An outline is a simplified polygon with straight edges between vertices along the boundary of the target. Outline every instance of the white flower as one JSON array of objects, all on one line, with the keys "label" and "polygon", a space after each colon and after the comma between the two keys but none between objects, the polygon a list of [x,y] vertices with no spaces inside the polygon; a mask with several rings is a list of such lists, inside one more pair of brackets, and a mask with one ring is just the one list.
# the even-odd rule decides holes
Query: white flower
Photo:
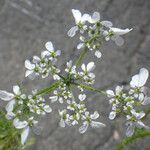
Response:
[{"label": "white flower", "polygon": [[48,113],[52,112],[52,110],[50,106],[48,105],[44,105],[43,107],[44,111]]},{"label": "white flower", "polygon": [[84,65],[86,64],[82,64],[81,67],[83,71],[84,72],[79,72],[78,75],[83,79],[86,84],[93,84],[94,82],[95,74],[90,71],[93,71],[95,69],[95,65],[94,62],[91,62],[87,64],[87,66]]},{"label": "white flower", "polygon": [[120,36],[128,33],[133,29],[127,29],[129,28],[125,29],[121,29],[112,27],[110,27],[109,31],[106,31],[106,29],[103,33],[104,37],[105,35],[105,39],[107,42],[110,38],[117,44],[115,45],[122,46],[124,43],[124,39]]},{"label": "white flower", "polygon": [[116,45],[121,46],[124,44],[124,39],[119,35],[123,35],[126,34],[132,30],[133,29],[130,29],[126,28],[128,29],[123,29],[115,28],[111,27],[113,28],[110,28],[110,32],[113,32],[114,35],[110,38],[114,41],[115,41]]},{"label": "white flower", "polygon": [[81,67],[84,72],[90,72],[94,70],[95,69],[95,65],[94,62],[91,62],[87,64],[87,66],[84,65],[86,64],[82,64],[82,66]]},{"label": "white flower", "polygon": [[98,51],[95,51],[95,55],[97,58],[101,58],[102,55],[100,51],[96,50]]},{"label": "white flower", "polygon": [[79,98],[80,101],[84,101],[86,97],[86,95],[84,94],[79,94],[78,98]]},{"label": "white flower", "polygon": [[109,117],[110,121],[111,120],[115,119],[116,115],[116,113],[117,112],[114,111],[110,112]]},{"label": "white flower", "polygon": [[71,59],[68,63],[67,61],[67,65],[66,63],[67,67],[65,69],[66,72],[72,74],[76,74],[76,66],[74,66],[72,61]]},{"label": "white flower", "polygon": [[148,70],[144,68],[140,69],[140,70],[139,74],[134,75],[132,78],[131,83],[130,81],[130,86],[133,88],[138,87],[139,88],[144,86],[148,78],[149,74]]},{"label": "white flower", "polygon": [[10,92],[0,90],[0,99],[4,100],[5,101],[9,101],[5,108],[7,112],[6,116],[8,120],[9,119],[13,119],[11,118],[15,117],[16,114],[13,112],[14,107],[16,103],[15,98],[16,100],[16,97],[21,99],[24,98],[25,98],[23,93],[21,96],[21,91],[19,86],[18,85],[14,85],[16,86],[13,86],[13,90],[14,94],[12,93],[8,93]]},{"label": "white flower", "polygon": [[51,41],[50,41],[46,43],[45,46],[47,50],[48,51],[44,51],[44,53],[45,53],[49,56],[50,55],[51,56],[51,60],[52,60],[56,57],[61,55],[61,51],[59,50],[55,51],[53,45]]},{"label": "white flower", "polygon": [[126,135],[127,137],[131,137],[134,133],[135,129],[135,127],[140,128],[145,128],[148,126],[145,126],[143,122],[139,121],[135,122],[130,122],[132,121],[126,123],[127,127],[128,126],[126,131]]},{"label": "white flower", "polygon": [[89,124],[92,128],[96,128],[105,127],[105,124],[104,124],[100,122],[92,121],[98,118],[99,116],[98,112],[96,110],[94,113],[90,115],[89,112],[85,112],[85,116],[83,116],[83,119],[86,121],[84,121],[82,126],[79,128],[79,132],[82,134],[85,133],[89,126]]},{"label": "white flower", "polygon": [[106,92],[108,97],[111,98],[112,98],[117,95],[119,96],[123,89],[123,87],[121,86],[116,86],[115,90],[115,94],[112,90],[107,90]]},{"label": "white flower", "polygon": [[111,90],[107,90],[106,92],[108,97],[111,98],[115,96],[115,93]]},{"label": "white flower", "polygon": [[[140,128],[147,128],[147,127],[141,120],[145,115],[146,114],[142,111],[140,112],[136,112],[133,108],[133,110],[131,110],[132,116],[133,114],[134,119],[137,119],[133,122],[134,121],[129,121],[125,124],[128,126],[126,132],[126,136],[132,136],[134,133],[135,127]],[[133,116],[129,117],[127,118],[129,119],[133,118],[131,117]]]},{"label": "white flower", "polygon": [[89,14],[83,14],[83,17],[80,11],[78,10],[72,9],[72,11],[75,21],[76,24],[83,23],[87,21],[88,21],[89,17],[90,17]]},{"label": "white flower", "polygon": [[37,75],[38,77],[39,73],[37,72],[35,72],[35,64],[33,64],[28,60],[26,60],[25,63],[25,68],[29,69],[25,72],[25,77],[28,77],[33,80]]},{"label": "white flower", "polygon": [[77,49],[85,48],[84,47],[84,43],[80,43],[77,45]]},{"label": "white flower", "polygon": [[51,99],[52,104],[53,103],[57,101],[58,99],[59,103],[63,104],[61,103],[63,103],[63,99],[60,95],[59,97],[59,94],[55,89],[54,93],[55,95],[48,98]]},{"label": "white flower", "polygon": [[84,14],[83,17],[81,13],[79,10],[72,9],[72,12],[75,20],[76,26],[72,27],[68,32],[68,36],[73,37],[79,29],[78,25],[84,25],[85,22],[89,20],[90,16],[88,14]]},{"label": "white flower", "polygon": [[59,123],[60,127],[65,127],[67,125],[65,124],[70,125],[69,114],[68,115],[66,109],[65,109],[61,111],[59,110],[58,109],[59,113],[59,114],[61,118]]}]

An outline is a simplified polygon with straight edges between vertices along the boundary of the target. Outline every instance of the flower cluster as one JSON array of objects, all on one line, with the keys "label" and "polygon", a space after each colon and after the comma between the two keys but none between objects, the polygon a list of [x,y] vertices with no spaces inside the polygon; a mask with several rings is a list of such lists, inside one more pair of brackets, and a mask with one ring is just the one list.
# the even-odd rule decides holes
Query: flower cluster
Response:
[{"label": "flower cluster", "polygon": [[70,126],[74,126],[82,123],[81,128],[80,126],[79,131],[81,134],[85,133],[89,126],[91,126],[93,128],[105,127],[105,124],[104,124],[100,122],[95,121],[99,116],[98,112],[96,111],[92,114],[90,114],[87,110],[86,106],[85,106],[84,102],[86,98],[86,95],[84,94],[79,94],[78,98],[79,100],[78,104],[75,100],[68,100],[67,102],[68,104],[67,109],[65,109],[61,111],[59,109],[59,114],[61,117],[60,123],[59,123],[61,127],[65,127],[66,125]]},{"label": "flower cluster", "polygon": [[[65,101],[66,107],[67,108],[60,111],[59,109],[59,114],[61,118],[60,121],[60,125],[61,127],[65,127],[66,125],[71,126],[77,125],[82,123],[82,125],[79,129],[79,132],[82,133],[86,132],[86,131],[89,125],[90,126],[94,128],[102,127],[106,126],[104,124],[99,122],[93,121],[99,117],[99,115],[97,111],[95,111],[93,115],[88,112],[84,102],[85,102],[86,96],[83,92],[84,90],[80,85],[79,83],[83,83],[89,85],[93,84],[94,82],[95,75],[91,72],[94,70],[95,66],[94,62],[89,62],[87,65],[83,64],[81,66],[81,71],[77,71],[77,67],[75,65],[74,66],[72,61],[68,61],[65,69],[66,75],[66,77],[63,76],[59,81],[60,82],[58,88],[53,93],[54,95],[49,97],[52,103],[58,101],[60,102],[58,103],[64,103]],[[77,87],[82,93],[78,95],[78,100],[76,100],[71,90],[71,86],[74,85],[78,85]]]},{"label": "flower cluster", "polygon": [[[72,99],[73,95],[70,91],[70,86],[73,85],[78,85],[78,83],[82,83],[89,85],[93,84],[94,82],[95,75],[91,72],[94,70],[95,66],[94,62],[91,62],[87,64],[87,66],[84,64],[81,65],[81,67],[82,71],[77,71],[76,66],[72,64],[72,61],[68,61],[70,62],[67,62],[67,67],[65,68],[66,76],[67,77],[62,76],[59,81],[59,85],[57,89],[52,93],[55,95],[50,97],[52,103],[58,100],[62,104],[65,98],[65,100]],[[82,91],[84,90],[80,87],[80,84],[79,84],[78,88]]]},{"label": "flower cluster", "polygon": [[132,136],[134,133],[135,127],[140,128],[148,128],[142,121],[142,120],[145,115],[144,111],[142,110],[141,110],[140,106],[150,104],[150,97],[147,96],[147,91],[145,86],[144,86],[148,78],[149,74],[148,70],[144,68],[142,68],[139,73],[133,76],[131,81],[130,83],[130,87],[129,89],[125,89],[124,87],[117,86],[115,92],[114,92],[111,90],[107,90],[106,92],[108,97],[111,98],[109,101],[112,106],[112,110],[109,115],[109,119],[114,120],[117,114],[124,114],[126,117],[126,121],[127,121],[126,125],[128,126],[127,128],[126,135],[128,136]]},{"label": "flower cluster", "polygon": [[27,139],[29,132],[32,127],[38,123],[38,117],[52,111],[51,107],[47,104],[45,99],[42,96],[46,94],[54,93],[49,98],[51,101],[53,103],[57,101],[65,106],[65,108],[61,110],[57,110],[60,116],[60,123],[59,123],[61,127],[79,125],[79,132],[83,134],[90,127],[95,128],[104,127],[106,125],[102,123],[95,120],[99,118],[99,114],[96,110],[94,113],[90,113],[85,105],[87,97],[84,90],[89,90],[105,94],[111,99],[109,101],[112,107],[112,110],[109,115],[109,119],[113,120],[117,115],[121,114],[125,115],[127,128],[126,135],[131,137],[134,133],[135,128],[148,128],[142,121],[143,117],[146,115],[140,106],[150,104],[150,97],[147,96],[147,91],[145,86],[144,86],[148,78],[149,74],[148,70],[144,68],[141,69],[139,73],[132,77],[130,84],[130,89],[122,86],[116,86],[115,92],[111,90],[103,91],[96,89],[92,87],[95,81],[95,74],[92,72],[95,68],[95,63],[92,61],[85,64],[81,64],[81,61],[88,50],[94,51],[96,57],[101,58],[100,46],[105,42],[111,40],[115,41],[115,42],[119,47],[125,42],[121,36],[131,31],[133,29],[121,29],[113,27],[113,24],[109,21],[101,21],[99,12],[95,12],[91,15],[87,14],[83,14],[83,16],[79,10],[72,9],[72,12],[75,19],[75,26],[71,28],[68,32],[68,36],[73,37],[78,31],[80,34],[80,38],[79,38],[81,42],[77,45],[77,49],[84,48],[83,52],[81,52],[79,57],[74,64],[71,59],[66,65],[66,69],[60,70],[56,65],[58,57],[61,55],[61,51],[54,49],[52,42],[48,41],[45,45],[46,50],[42,51],[40,57],[34,55],[32,61],[28,60],[25,61],[25,68],[27,69],[25,73],[25,77],[30,77],[28,78],[33,79],[38,76],[45,78],[51,75],[55,81],[52,85],[39,91],[35,90],[29,95],[25,94],[18,85],[13,86],[13,93],[8,93],[10,92],[0,90],[0,99],[8,102],[5,108],[6,110],[6,118],[12,121],[15,128],[21,130],[21,142],[23,146]]},{"label": "flower cluster", "polygon": [[113,40],[119,46],[123,45],[124,41],[124,40],[121,36],[131,31],[133,29],[121,29],[113,27],[113,26],[112,22],[108,21],[101,21],[100,18],[100,14],[99,12],[95,12],[91,15],[87,14],[83,14],[83,16],[79,10],[72,9],[72,13],[75,19],[75,23],[77,24],[68,31],[68,36],[73,37],[77,32],[78,30],[80,33],[80,38],[79,38],[81,42],[77,45],[77,49],[86,48],[87,48],[90,50],[95,50],[95,55],[98,59],[99,58],[101,57],[101,53],[99,50],[101,45],[106,41]]},{"label": "flower cluster", "polygon": [[50,106],[45,103],[45,99],[43,98],[39,95],[38,96],[36,91],[32,91],[32,95],[27,96],[26,94],[22,94],[22,92],[19,86],[18,85],[14,85],[16,86],[13,86],[13,93],[8,93],[10,92],[0,90],[0,99],[5,100],[3,101],[8,101],[8,105],[7,103],[5,110],[6,108],[7,113],[6,115],[7,119],[12,119],[14,127],[18,129],[22,129],[21,139],[21,143],[23,144],[25,143],[28,136],[30,127],[31,127],[38,123],[38,121],[34,118],[37,118],[38,115],[45,115],[46,113],[50,113],[52,110]]},{"label": "flower cluster", "polygon": [[57,60],[57,57],[61,55],[61,51],[59,50],[55,51],[53,46],[52,42],[48,42],[45,44],[46,50],[42,51],[41,53],[41,57],[35,56],[33,56],[33,59],[31,63],[29,60],[26,60],[25,62],[25,66],[27,69],[26,74],[25,72],[25,77],[30,77],[28,78],[33,79],[37,76],[41,75],[43,77],[41,78],[46,78],[50,73],[52,74],[55,80],[59,79],[59,76],[57,75],[60,71],[56,66],[55,64]]}]

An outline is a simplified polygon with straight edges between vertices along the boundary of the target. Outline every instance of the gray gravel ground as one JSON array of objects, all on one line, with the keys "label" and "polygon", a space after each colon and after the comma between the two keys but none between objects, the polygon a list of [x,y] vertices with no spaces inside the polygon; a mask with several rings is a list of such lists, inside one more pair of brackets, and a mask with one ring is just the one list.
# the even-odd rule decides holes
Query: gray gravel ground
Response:
[{"label": "gray gravel ground", "polygon": [[[62,59],[59,60],[59,64],[63,69],[66,61],[78,55],[78,51],[75,50],[77,39],[69,39],[66,34],[69,29],[74,23],[71,11],[72,8],[80,9],[83,12],[90,12],[97,11],[101,12],[102,17],[113,22],[116,27],[132,27],[133,31],[129,34],[125,36],[125,43],[123,47],[118,48],[114,43],[110,42],[102,48],[103,58],[97,62],[97,68],[95,72],[97,77],[95,86],[103,88],[114,87],[118,84],[129,82],[129,77],[138,72],[138,68],[145,67],[150,70],[150,4],[150,0],[71,0],[0,0],[0,89],[4,89],[11,90],[12,86],[21,80],[29,92],[32,88],[41,88],[51,83],[51,78],[44,80],[36,80],[32,82],[24,78],[24,61],[27,57],[29,59],[34,55],[39,53],[44,47],[44,43],[49,40],[53,41],[55,47],[62,50]],[[101,120],[107,124],[107,127],[103,129],[93,130],[88,131],[85,135],[80,135],[76,128],[67,128],[63,129],[58,126],[59,116],[58,118],[57,110],[58,106],[53,105],[53,112],[52,114],[41,119],[40,125],[42,128],[41,134],[35,137],[37,138],[36,144],[26,150],[116,150],[117,143],[121,140],[116,140],[113,135],[117,132],[119,135],[119,139],[124,136],[124,120],[120,118],[113,122],[111,122],[106,118],[110,110],[107,99],[104,97],[94,93],[89,93],[89,97],[88,101],[89,109],[93,110],[97,109],[101,115]],[[129,146],[126,150],[150,150],[149,138],[146,138]],[[86,57],[85,62],[93,59],[91,55]],[[150,82],[148,82],[148,86],[150,86]]]}]

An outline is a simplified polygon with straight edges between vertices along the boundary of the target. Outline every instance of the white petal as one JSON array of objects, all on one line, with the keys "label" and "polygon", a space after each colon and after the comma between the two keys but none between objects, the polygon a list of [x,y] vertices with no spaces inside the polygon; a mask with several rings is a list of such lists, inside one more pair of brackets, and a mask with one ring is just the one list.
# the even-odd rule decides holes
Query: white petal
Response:
[{"label": "white petal", "polygon": [[78,23],[81,21],[81,12],[78,10],[72,9],[72,12],[75,19],[75,22]]},{"label": "white petal", "polygon": [[48,51],[53,52],[54,50],[54,49],[53,45],[51,41],[50,41],[46,43],[45,46]]},{"label": "white petal", "polygon": [[94,12],[90,20],[88,21],[91,23],[95,23],[100,20],[100,13],[98,12]]},{"label": "white petal", "polygon": [[113,23],[112,25],[112,22],[108,21],[101,21],[101,24],[104,26],[109,28],[112,27]]},{"label": "white petal", "polygon": [[148,78],[149,74],[148,70],[145,68],[141,68],[139,74],[139,85],[140,87],[144,86]]},{"label": "white petal", "polygon": [[58,100],[58,96],[52,96],[48,98],[51,99],[52,104],[53,103],[57,101]]},{"label": "white petal", "polygon": [[56,53],[57,56],[60,56],[61,54],[61,50],[57,50]]},{"label": "white petal", "polygon": [[142,105],[146,105],[150,104],[150,97],[145,97],[142,103]]},{"label": "white petal", "polygon": [[87,64],[87,71],[90,72],[94,70],[95,66],[94,62],[91,62]]},{"label": "white petal", "polygon": [[20,95],[21,94],[20,87],[18,85],[14,85],[16,86],[13,86],[13,91],[16,95]]},{"label": "white petal", "polygon": [[53,77],[54,80],[60,80],[61,78],[56,74],[54,74]]},{"label": "white petal", "polygon": [[144,123],[142,121],[138,121],[136,124],[136,127],[141,128],[142,128],[146,127]]},{"label": "white petal", "polygon": [[99,114],[96,110],[93,115],[92,113],[91,116],[92,121],[94,118],[94,120],[98,118],[99,116]]},{"label": "white petal", "polygon": [[121,86],[116,86],[116,87],[115,91],[118,96],[123,89],[123,87]]},{"label": "white petal", "polygon": [[145,96],[144,95],[143,93],[140,93],[138,98],[139,98],[140,101],[143,101]]},{"label": "white petal", "polygon": [[94,79],[95,78],[95,74],[94,73],[90,73],[88,74],[90,78]]},{"label": "white petal", "polygon": [[134,124],[130,125],[127,127],[126,134],[127,137],[131,137],[134,133],[135,126],[133,125]]},{"label": "white petal", "polygon": [[28,125],[27,121],[19,121],[18,117],[17,119],[16,117],[13,122],[13,126],[14,124],[15,128],[20,129],[24,128]]},{"label": "white petal", "polygon": [[137,119],[142,119],[145,115],[146,114],[142,111],[143,112],[137,113],[137,117],[136,115]]},{"label": "white petal", "polygon": [[33,73],[33,71],[31,70],[27,70],[25,73],[25,77],[27,77]]},{"label": "white petal", "polygon": [[126,34],[132,30],[133,29],[127,29],[129,28],[123,29],[121,29],[112,27],[112,28],[109,29],[115,34],[118,35],[122,35]]},{"label": "white petal", "polygon": [[79,131],[81,134],[85,133],[88,128],[89,124],[88,123],[84,123],[79,129]]},{"label": "white petal", "polygon": [[114,36],[110,39],[114,40],[117,46],[122,46],[124,43],[124,39],[122,37],[118,36]]},{"label": "white petal", "polygon": [[139,74],[134,75],[132,78],[131,82],[130,83],[131,87],[142,87],[146,82],[148,78],[149,74],[148,70],[144,68],[140,69],[140,70]]},{"label": "white petal", "polygon": [[50,52],[46,50],[44,51],[42,51],[41,54],[41,58],[45,58],[45,57],[50,55]]},{"label": "white petal", "polygon": [[85,64],[82,64],[81,67],[83,71],[87,71],[86,70]]},{"label": "white petal", "polygon": [[7,112],[12,112],[15,104],[16,103],[15,100],[11,100],[6,106],[5,108]]},{"label": "white petal", "polygon": [[115,119],[116,115],[116,112],[112,111],[111,113],[110,111],[109,118],[111,120]]},{"label": "white petal", "polygon": [[69,37],[73,37],[76,33],[78,31],[78,27],[76,26],[73,27],[69,30],[67,34],[68,34]]},{"label": "white petal", "polygon": [[49,113],[53,111],[52,110],[50,106],[48,105],[46,105],[43,107],[45,112]]},{"label": "white petal", "polygon": [[36,77],[40,74],[33,72],[28,75],[28,76],[30,80],[34,80],[35,78]]},{"label": "white petal", "polygon": [[91,125],[92,128],[96,128],[105,127],[106,125],[100,122],[92,121],[90,125]]},{"label": "white petal", "polygon": [[86,97],[86,95],[84,94],[79,94],[78,98],[79,98],[80,101],[84,101]]},{"label": "white petal", "polygon": [[84,43],[80,43],[77,45],[77,49],[85,48],[84,47]]},{"label": "white petal", "polygon": [[29,134],[29,127],[26,127],[21,134],[21,141],[22,145],[24,145],[26,141]]},{"label": "white petal", "polygon": [[26,60],[25,63],[25,67],[30,70],[32,70],[36,67],[35,66],[34,64],[30,64],[32,63],[28,60]]},{"label": "white petal", "polygon": [[42,60],[37,56],[33,56],[33,61],[34,63],[38,63]]},{"label": "white petal", "polygon": [[88,14],[84,14],[81,19],[81,23],[85,23],[84,22],[89,20],[90,19],[90,15]]},{"label": "white petal", "polygon": [[110,98],[115,96],[114,92],[111,90],[107,90],[106,92],[108,97],[110,97]]},{"label": "white petal", "polygon": [[130,81],[131,88],[132,87],[135,88],[133,87],[138,87],[139,79],[139,75],[135,75],[131,78],[133,79]]},{"label": "white petal", "polygon": [[95,55],[97,58],[101,58],[102,55],[100,51],[96,51],[95,54]]},{"label": "white petal", "polygon": [[14,98],[14,94],[10,93],[6,91],[1,91],[0,89],[0,99],[4,100],[5,101],[9,101],[13,99]]},{"label": "white petal", "polygon": [[61,118],[60,122],[59,123],[60,127],[64,127],[63,128],[65,127],[65,123],[63,119]]},{"label": "white petal", "polygon": [[8,120],[12,119],[17,115],[15,114],[14,113],[9,111],[8,113],[7,111],[6,117]]},{"label": "white petal", "polygon": [[60,96],[58,100],[62,105],[63,101],[63,98],[61,97]]}]

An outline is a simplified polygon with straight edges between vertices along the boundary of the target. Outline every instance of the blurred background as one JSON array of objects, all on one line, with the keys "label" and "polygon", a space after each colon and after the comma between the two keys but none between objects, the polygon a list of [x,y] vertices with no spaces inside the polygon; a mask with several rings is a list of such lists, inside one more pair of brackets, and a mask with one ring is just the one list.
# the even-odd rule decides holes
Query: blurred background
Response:
[{"label": "blurred background", "polygon": [[[52,77],[43,80],[39,79],[32,81],[24,78],[24,63],[25,59],[31,59],[33,55],[39,55],[44,48],[45,42],[51,40],[55,46],[56,49],[62,49],[62,55],[59,61],[59,66],[63,69],[67,61],[77,56],[80,50],[76,50],[77,38],[73,38],[71,39],[67,37],[67,32],[74,24],[74,19],[71,12],[72,8],[81,10],[84,13],[90,13],[97,11],[101,13],[101,19],[112,21],[115,27],[124,28],[133,28],[133,31],[125,36],[125,44],[121,47],[117,47],[114,42],[109,42],[101,48],[102,55],[103,55],[102,59],[98,60],[90,54],[86,57],[85,62],[95,60],[97,67],[95,71],[96,77],[96,82],[95,86],[103,89],[112,88],[119,84],[121,85],[128,83],[133,75],[138,72],[140,67],[146,67],[150,72],[150,0],[0,0],[0,89],[11,91],[14,84],[21,82],[30,93],[30,90],[35,88],[39,89],[52,83]],[[51,114],[41,118],[39,135],[36,136],[36,144],[26,150],[116,150],[117,145],[124,136],[125,130],[125,121],[122,117],[114,121],[109,121],[108,116],[110,109],[108,102],[108,99],[90,91],[87,103],[89,109],[92,111],[97,110],[101,114],[100,121],[106,123],[107,127],[102,129],[90,129],[85,135],[80,135],[77,128],[67,128],[63,129],[58,126],[59,121],[58,110],[59,106],[56,104],[52,104],[53,111]],[[149,146],[150,136],[127,147],[126,150],[150,150],[150,144]],[[150,86],[150,80],[149,78],[147,86]],[[149,125],[150,121],[147,120],[147,125]],[[1,101],[0,105],[3,105]]]}]

